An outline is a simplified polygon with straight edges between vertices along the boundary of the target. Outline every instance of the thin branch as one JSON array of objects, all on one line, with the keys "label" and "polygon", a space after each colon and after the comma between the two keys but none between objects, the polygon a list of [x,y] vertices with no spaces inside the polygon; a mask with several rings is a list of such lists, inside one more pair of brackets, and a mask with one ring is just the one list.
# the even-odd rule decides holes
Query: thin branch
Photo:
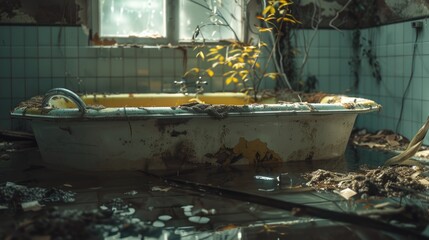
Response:
[{"label": "thin branch", "polygon": [[335,29],[336,30],[341,32],[341,30],[335,26],[333,24],[334,21],[338,18],[340,13],[344,11],[352,1],[353,0],[348,0],[348,1],[343,7],[343,8],[338,11],[337,12],[334,18],[331,19],[329,23],[329,26]]}]

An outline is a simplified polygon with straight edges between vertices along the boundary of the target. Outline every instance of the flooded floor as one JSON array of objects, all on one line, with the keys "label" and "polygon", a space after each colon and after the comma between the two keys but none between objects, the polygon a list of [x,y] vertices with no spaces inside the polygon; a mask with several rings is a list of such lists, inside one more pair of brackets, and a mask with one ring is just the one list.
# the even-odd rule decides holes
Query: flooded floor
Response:
[{"label": "flooded floor", "polygon": [[[383,239],[424,238],[429,236],[425,222],[414,224],[414,220],[423,221],[427,214],[427,193],[421,193],[422,197],[405,196],[385,198],[380,197],[367,199],[353,198],[348,199],[333,191],[315,190],[305,184],[308,180],[302,175],[319,169],[343,173],[359,170],[363,165],[373,168],[380,166],[394,154],[361,148],[349,147],[343,159],[327,161],[293,163],[280,166],[245,167],[241,166],[224,168],[202,167],[179,172],[115,172],[101,173],[71,172],[47,168],[42,165],[37,149],[12,152],[9,159],[0,161],[1,190],[3,194],[0,198],[0,236],[7,239],[30,239],[36,236],[46,239],[300,239],[304,238],[321,239]],[[425,216],[403,216],[397,213],[388,216],[389,221],[384,220],[384,211],[366,218],[365,210],[376,209],[380,205],[416,206],[424,211],[417,213]]]}]

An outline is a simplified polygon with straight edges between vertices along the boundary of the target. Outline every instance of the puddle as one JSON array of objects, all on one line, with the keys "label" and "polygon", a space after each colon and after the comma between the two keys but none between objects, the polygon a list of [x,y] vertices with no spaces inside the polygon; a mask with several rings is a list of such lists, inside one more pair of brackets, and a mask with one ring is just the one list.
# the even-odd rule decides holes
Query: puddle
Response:
[{"label": "puddle", "polygon": [[[21,196],[20,202],[37,201],[43,206],[36,212],[23,212],[11,214],[0,208],[0,236],[23,238],[35,235],[49,239],[59,234],[63,237],[106,239],[135,239],[144,236],[154,239],[276,239],[281,238],[298,239],[313,232],[323,232],[336,238],[365,239],[360,236],[368,236],[381,239],[390,239],[378,231],[363,227],[342,224],[326,220],[295,216],[292,212],[254,203],[249,199],[237,200],[204,191],[203,186],[197,191],[172,184],[158,178],[138,172],[111,172],[101,173],[65,172],[42,167],[38,150],[10,153],[11,160],[0,162],[0,183],[24,190],[23,193],[30,193],[27,199],[25,194],[6,194],[0,191],[3,196]],[[162,173],[164,177],[171,178],[265,196],[284,201],[318,207],[342,213],[357,213],[375,218],[380,216],[372,212],[366,212],[362,210],[396,211],[398,206],[426,206],[426,202],[414,196],[403,198],[397,197],[372,199],[363,201],[348,191],[349,200],[331,190],[327,191],[321,190],[315,191],[313,187],[305,184],[309,181],[302,175],[321,169],[341,173],[357,171],[363,166],[373,170],[395,154],[368,149],[348,147],[344,158],[325,161],[305,161],[272,166],[261,166],[257,168],[245,166],[231,166],[227,168],[202,167],[179,172]],[[412,225],[415,219],[426,223],[426,216],[405,217],[407,226]],[[401,215],[396,215],[393,219],[401,224]],[[402,211],[414,211],[415,209],[408,208]],[[419,232],[424,226],[418,225]]]}]

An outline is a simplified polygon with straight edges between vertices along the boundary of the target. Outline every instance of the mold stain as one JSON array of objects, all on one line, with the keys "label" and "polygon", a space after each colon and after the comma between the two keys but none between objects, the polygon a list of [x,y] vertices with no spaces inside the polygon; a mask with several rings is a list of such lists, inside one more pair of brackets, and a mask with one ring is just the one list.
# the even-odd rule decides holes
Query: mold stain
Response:
[{"label": "mold stain", "polygon": [[209,153],[205,154],[205,157],[215,159],[217,164],[219,164],[223,166],[227,166],[235,163],[242,159],[246,159],[250,165],[257,165],[261,163],[278,163],[283,162],[281,158],[277,153],[272,150],[268,148],[267,143],[262,142],[259,138],[251,141],[246,140],[245,138],[241,137],[238,142],[233,148],[229,148],[224,145],[222,145],[216,153]]},{"label": "mold stain", "polygon": [[176,126],[181,124],[185,124],[191,119],[184,119],[186,118],[181,119],[181,118],[174,119],[170,119],[166,118],[168,119],[157,119],[155,123],[156,127],[158,128],[159,132],[164,133],[166,129],[167,128]]},{"label": "mold stain", "polygon": [[196,154],[193,143],[187,139],[176,144],[174,148],[171,150],[164,151],[161,155],[162,160],[167,168],[167,169],[179,167],[184,165],[186,162],[190,162],[191,160],[196,158]]}]

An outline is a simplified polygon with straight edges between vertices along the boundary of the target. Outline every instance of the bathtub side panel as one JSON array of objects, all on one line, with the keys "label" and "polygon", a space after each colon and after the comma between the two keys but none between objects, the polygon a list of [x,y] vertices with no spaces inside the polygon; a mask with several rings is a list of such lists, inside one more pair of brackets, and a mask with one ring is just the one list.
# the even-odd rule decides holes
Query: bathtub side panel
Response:
[{"label": "bathtub side panel", "polygon": [[43,159],[48,163],[52,165],[88,170],[159,169],[179,169],[188,167],[198,163],[206,163],[219,165],[238,164],[258,164],[263,162],[308,161],[328,159],[343,156],[356,116],[355,114],[335,115],[276,116],[238,117],[228,117],[220,120],[209,117],[187,118],[162,118],[142,120],[123,121],[41,121],[33,121],[33,128]]}]

